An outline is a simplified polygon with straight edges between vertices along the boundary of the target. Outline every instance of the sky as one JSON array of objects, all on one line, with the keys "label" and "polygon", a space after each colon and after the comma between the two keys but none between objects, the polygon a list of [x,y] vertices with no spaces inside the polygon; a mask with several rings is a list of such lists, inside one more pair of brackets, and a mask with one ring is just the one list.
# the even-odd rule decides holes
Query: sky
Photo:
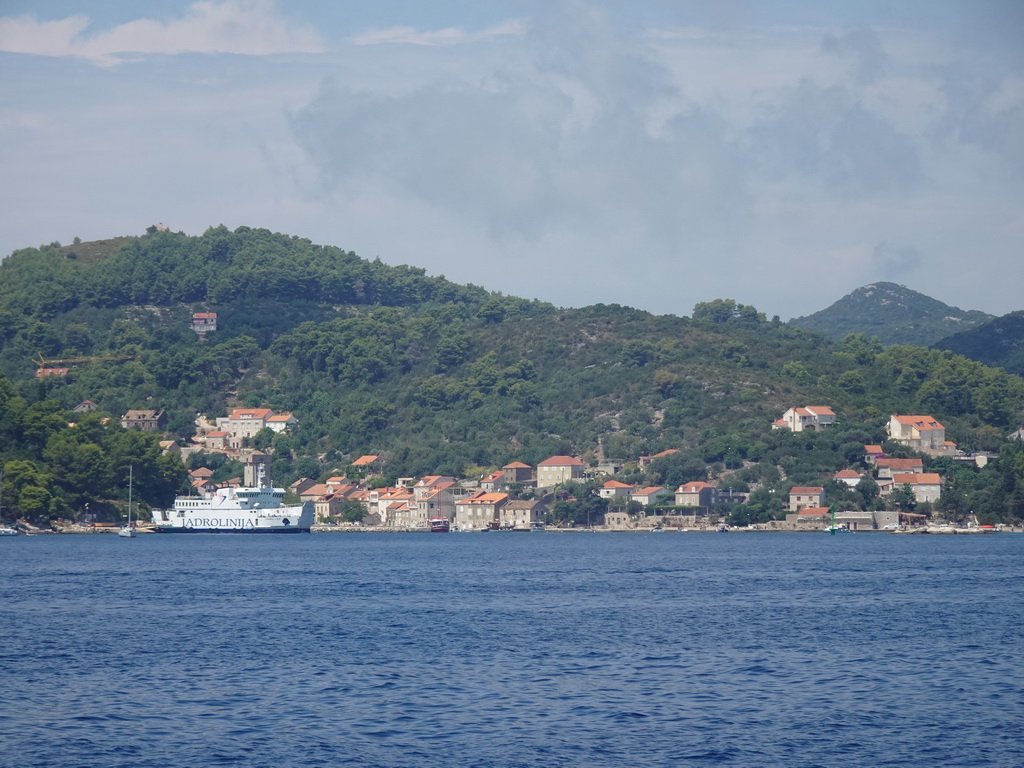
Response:
[{"label": "sky", "polygon": [[569,307],[617,303],[661,314],[689,315],[697,302],[728,298],[784,320],[817,312],[860,286],[883,280],[901,284],[952,305],[999,315],[1024,308],[1024,42],[1024,2],[1017,0],[794,1],[580,0],[147,0],[0,0],[0,255],[46,243],[141,234],[155,222],[195,236],[217,225],[267,228],[500,292]]}]

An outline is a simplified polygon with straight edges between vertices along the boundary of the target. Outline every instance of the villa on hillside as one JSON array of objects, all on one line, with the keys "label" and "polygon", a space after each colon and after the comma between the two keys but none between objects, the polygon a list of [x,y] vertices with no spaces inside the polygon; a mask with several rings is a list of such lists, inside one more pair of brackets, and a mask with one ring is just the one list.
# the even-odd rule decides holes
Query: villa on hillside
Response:
[{"label": "villa on hillside", "polygon": [[835,421],[836,415],[829,407],[818,405],[814,406],[794,407],[787,410],[780,419],[772,423],[772,429],[788,429],[794,432],[799,432],[807,430],[821,431],[833,425]]},{"label": "villa on hillside", "polygon": [[937,502],[941,495],[942,482],[940,474],[919,472],[921,473],[897,473],[892,476],[892,489],[905,485],[911,488],[917,502]]},{"label": "villa on hillside", "polygon": [[945,429],[943,425],[929,415],[906,415],[892,414],[886,428],[890,438],[911,448],[933,456],[952,455],[956,453],[956,445],[945,439]]},{"label": "villa on hillside", "polygon": [[598,495],[604,499],[624,499],[628,501],[636,487],[635,485],[627,484],[617,481],[606,481],[598,490]]},{"label": "villa on hillside", "polygon": [[[298,422],[293,415],[289,413],[276,414],[271,408],[233,409],[226,417],[217,417],[216,422],[216,431],[207,434],[207,438],[216,433],[223,433],[221,447],[227,449],[238,449],[242,447],[244,440],[252,438],[264,428],[268,428],[275,432],[283,432]],[[217,434],[218,439],[222,436]]]},{"label": "villa on hillside", "polygon": [[164,411],[145,410],[128,410],[121,419],[122,428],[127,429],[134,429],[142,431],[158,431],[166,420],[166,416]]}]

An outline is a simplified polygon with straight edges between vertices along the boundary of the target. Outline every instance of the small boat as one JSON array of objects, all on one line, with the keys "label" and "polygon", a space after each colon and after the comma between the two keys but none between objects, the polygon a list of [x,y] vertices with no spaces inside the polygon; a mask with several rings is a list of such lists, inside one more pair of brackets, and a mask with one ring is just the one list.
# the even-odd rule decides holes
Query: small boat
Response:
[{"label": "small boat", "polygon": [[118,530],[118,536],[125,538],[133,538],[137,536],[132,522],[131,505],[132,507],[132,489],[133,467],[130,465],[129,480],[128,515],[127,526],[123,527]]},{"label": "small boat", "polygon": [[655,525],[651,530],[652,533],[657,532],[662,532],[665,530],[659,525]]},{"label": "small boat", "polygon": [[430,531],[436,533],[445,533],[450,532],[451,528],[450,521],[447,517],[440,516],[434,517],[429,520]]},{"label": "small boat", "polygon": [[850,532],[851,530],[848,525],[844,523],[845,524],[832,525],[826,526],[822,531],[829,533],[841,533]]},{"label": "small boat", "polygon": [[530,524],[529,532],[544,532],[546,528],[546,525],[544,521],[535,521]]}]

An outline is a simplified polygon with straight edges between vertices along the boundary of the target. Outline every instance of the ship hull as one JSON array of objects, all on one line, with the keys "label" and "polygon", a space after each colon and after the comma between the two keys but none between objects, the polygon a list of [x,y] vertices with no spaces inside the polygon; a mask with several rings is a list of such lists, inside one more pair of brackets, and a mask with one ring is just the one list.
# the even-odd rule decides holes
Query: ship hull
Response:
[{"label": "ship hull", "polygon": [[301,528],[297,526],[256,528],[252,527],[238,528],[212,528],[190,527],[157,526],[156,530],[161,533],[183,533],[248,534],[289,534],[310,533],[310,528]]}]

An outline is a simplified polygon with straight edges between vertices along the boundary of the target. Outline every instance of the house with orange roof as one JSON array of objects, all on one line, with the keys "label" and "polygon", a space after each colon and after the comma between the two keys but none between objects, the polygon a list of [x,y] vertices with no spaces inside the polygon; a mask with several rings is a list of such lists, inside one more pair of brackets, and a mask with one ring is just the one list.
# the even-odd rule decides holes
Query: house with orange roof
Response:
[{"label": "house with orange roof", "polygon": [[301,497],[306,490],[318,484],[315,481],[307,477],[302,477],[290,484],[287,490],[292,493]]},{"label": "house with orange roof", "polygon": [[929,415],[906,415],[892,414],[886,428],[890,438],[916,450],[932,455],[953,455],[956,450],[955,444],[946,440],[944,426]]},{"label": "house with orange roof", "polygon": [[241,448],[243,440],[251,438],[268,425],[267,421],[274,413],[270,408],[256,408],[254,409],[235,409],[229,413],[227,417],[217,417],[216,422],[216,430],[227,433],[224,447],[234,449]]},{"label": "house with orange roof", "polygon": [[515,461],[502,467],[502,471],[505,476],[506,483],[527,483],[531,481],[533,472],[532,467],[522,462]]},{"label": "house with orange roof", "polygon": [[266,426],[276,433],[286,432],[293,428],[298,423],[298,419],[291,413],[280,413],[269,416],[266,421]]},{"label": "house with orange roof", "polygon": [[788,429],[794,432],[800,432],[806,430],[821,431],[833,425],[836,417],[835,413],[827,406],[814,405],[816,406],[791,407],[779,419],[772,423],[772,429]]},{"label": "house with orange roof", "polygon": [[217,331],[217,313],[211,312],[196,312],[192,314],[191,329],[202,337],[209,332]]},{"label": "house with orange roof", "polygon": [[636,487],[635,485],[627,484],[615,480],[605,482],[598,490],[598,494],[601,498],[608,499],[624,499],[628,501]]},{"label": "house with orange roof", "polygon": [[885,458],[876,460],[875,465],[878,479],[891,479],[895,473],[919,473],[924,471],[923,462],[921,458],[900,459],[894,458]]},{"label": "house with orange roof", "polygon": [[387,525],[407,530],[418,530],[427,528],[426,521],[421,519],[418,512],[419,508],[414,499],[394,499],[387,502],[383,515]]},{"label": "house with orange roof", "polygon": [[369,468],[376,464],[381,459],[381,455],[363,455],[352,462],[352,467],[360,467]]},{"label": "house with orange roof", "polygon": [[825,491],[823,487],[815,486],[794,486],[789,493],[789,511],[793,512],[797,512],[810,507],[823,507],[825,500]]},{"label": "house with orange roof", "polygon": [[668,449],[650,456],[642,456],[639,458],[638,465],[640,469],[645,469],[649,467],[652,462],[658,459],[666,457],[680,452],[679,449]]},{"label": "house with orange roof", "polygon": [[463,530],[479,530],[491,527],[492,522],[500,523],[500,511],[508,500],[508,495],[504,493],[490,493],[481,491],[455,502],[455,524]]},{"label": "house with orange roof", "polygon": [[480,488],[485,491],[496,492],[503,490],[505,485],[505,476],[503,471],[495,471],[480,480]]},{"label": "house with orange roof", "polygon": [[635,491],[632,495],[632,499],[646,506],[653,506],[670,497],[671,495],[670,491],[662,486],[648,486]]},{"label": "house with orange roof", "polygon": [[441,489],[446,489],[456,484],[455,478],[451,476],[424,476],[411,487],[415,498],[418,499],[422,498]]},{"label": "house with orange roof", "polygon": [[334,521],[341,515],[342,511],[341,509],[344,498],[337,494],[329,493],[314,500],[315,519],[317,523],[322,524]]},{"label": "house with orange roof", "polygon": [[330,491],[327,485],[323,483],[316,483],[302,490],[298,495],[303,502],[310,501],[315,501],[320,498],[329,494]]},{"label": "house with orange roof", "polygon": [[416,498],[411,490],[388,487],[369,490],[366,499],[366,503],[371,514],[378,515],[383,525],[392,526],[397,525],[394,514],[397,508],[403,503],[407,504]]},{"label": "house with orange roof", "polygon": [[416,498],[414,502],[417,508],[418,519],[422,522],[423,526],[428,526],[431,519],[437,517],[445,517],[451,520],[455,515],[455,497],[452,491],[454,484],[437,487]]},{"label": "house with orange roof", "polygon": [[227,447],[227,442],[229,435],[225,430],[214,430],[205,434],[204,441],[205,447],[210,450],[225,450]]},{"label": "house with orange roof", "polygon": [[504,528],[521,529],[529,529],[533,524],[545,522],[548,509],[546,504],[539,500],[509,500],[501,508],[499,514],[500,525]]},{"label": "house with orange roof", "polygon": [[192,492],[204,496],[208,496],[216,492],[218,486],[209,477],[195,478],[191,483]]},{"label": "house with orange roof", "polygon": [[848,487],[853,488],[859,483],[862,478],[860,474],[854,470],[846,469],[835,473],[833,476],[833,480],[846,484]]},{"label": "house with orange roof", "polygon": [[563,483],[582,478],[584,474],[585,464],[579,459],[568,456],[553,456],[537,464],[537,488],[549,488]]},{"label": "house with orange roof", "polygon": [[909,486],[913,490],[915,498],[918,502],[933,502],[938,501],[941,495],[942,480],[938,473],[922,473],[895,473],[892,478],[892,489],[905,485]]},{"label": "house with orange roof", "polygon": [[702,481],[693,481],[680,485],[675,492],[675,505],[682,507],[703,507],[707,512],[714,503],[715,488],[712,484]]},{"label": "house with orange roof", "polygon": [[831,512],[828,507],[820,506],[814,506],[810,507],[805,507],[798,511],[792,512],[786,515],[786,520],[787,524],[794,525],[798,528],[822,528],[831,523]]},{"label": "house with orange roof", "polygon": [[874,464],[878,459],[887,457],[886,456],[881,445],[876,445],[873,444],[869,445],[865,445],[865,462],[869,464]]}]

